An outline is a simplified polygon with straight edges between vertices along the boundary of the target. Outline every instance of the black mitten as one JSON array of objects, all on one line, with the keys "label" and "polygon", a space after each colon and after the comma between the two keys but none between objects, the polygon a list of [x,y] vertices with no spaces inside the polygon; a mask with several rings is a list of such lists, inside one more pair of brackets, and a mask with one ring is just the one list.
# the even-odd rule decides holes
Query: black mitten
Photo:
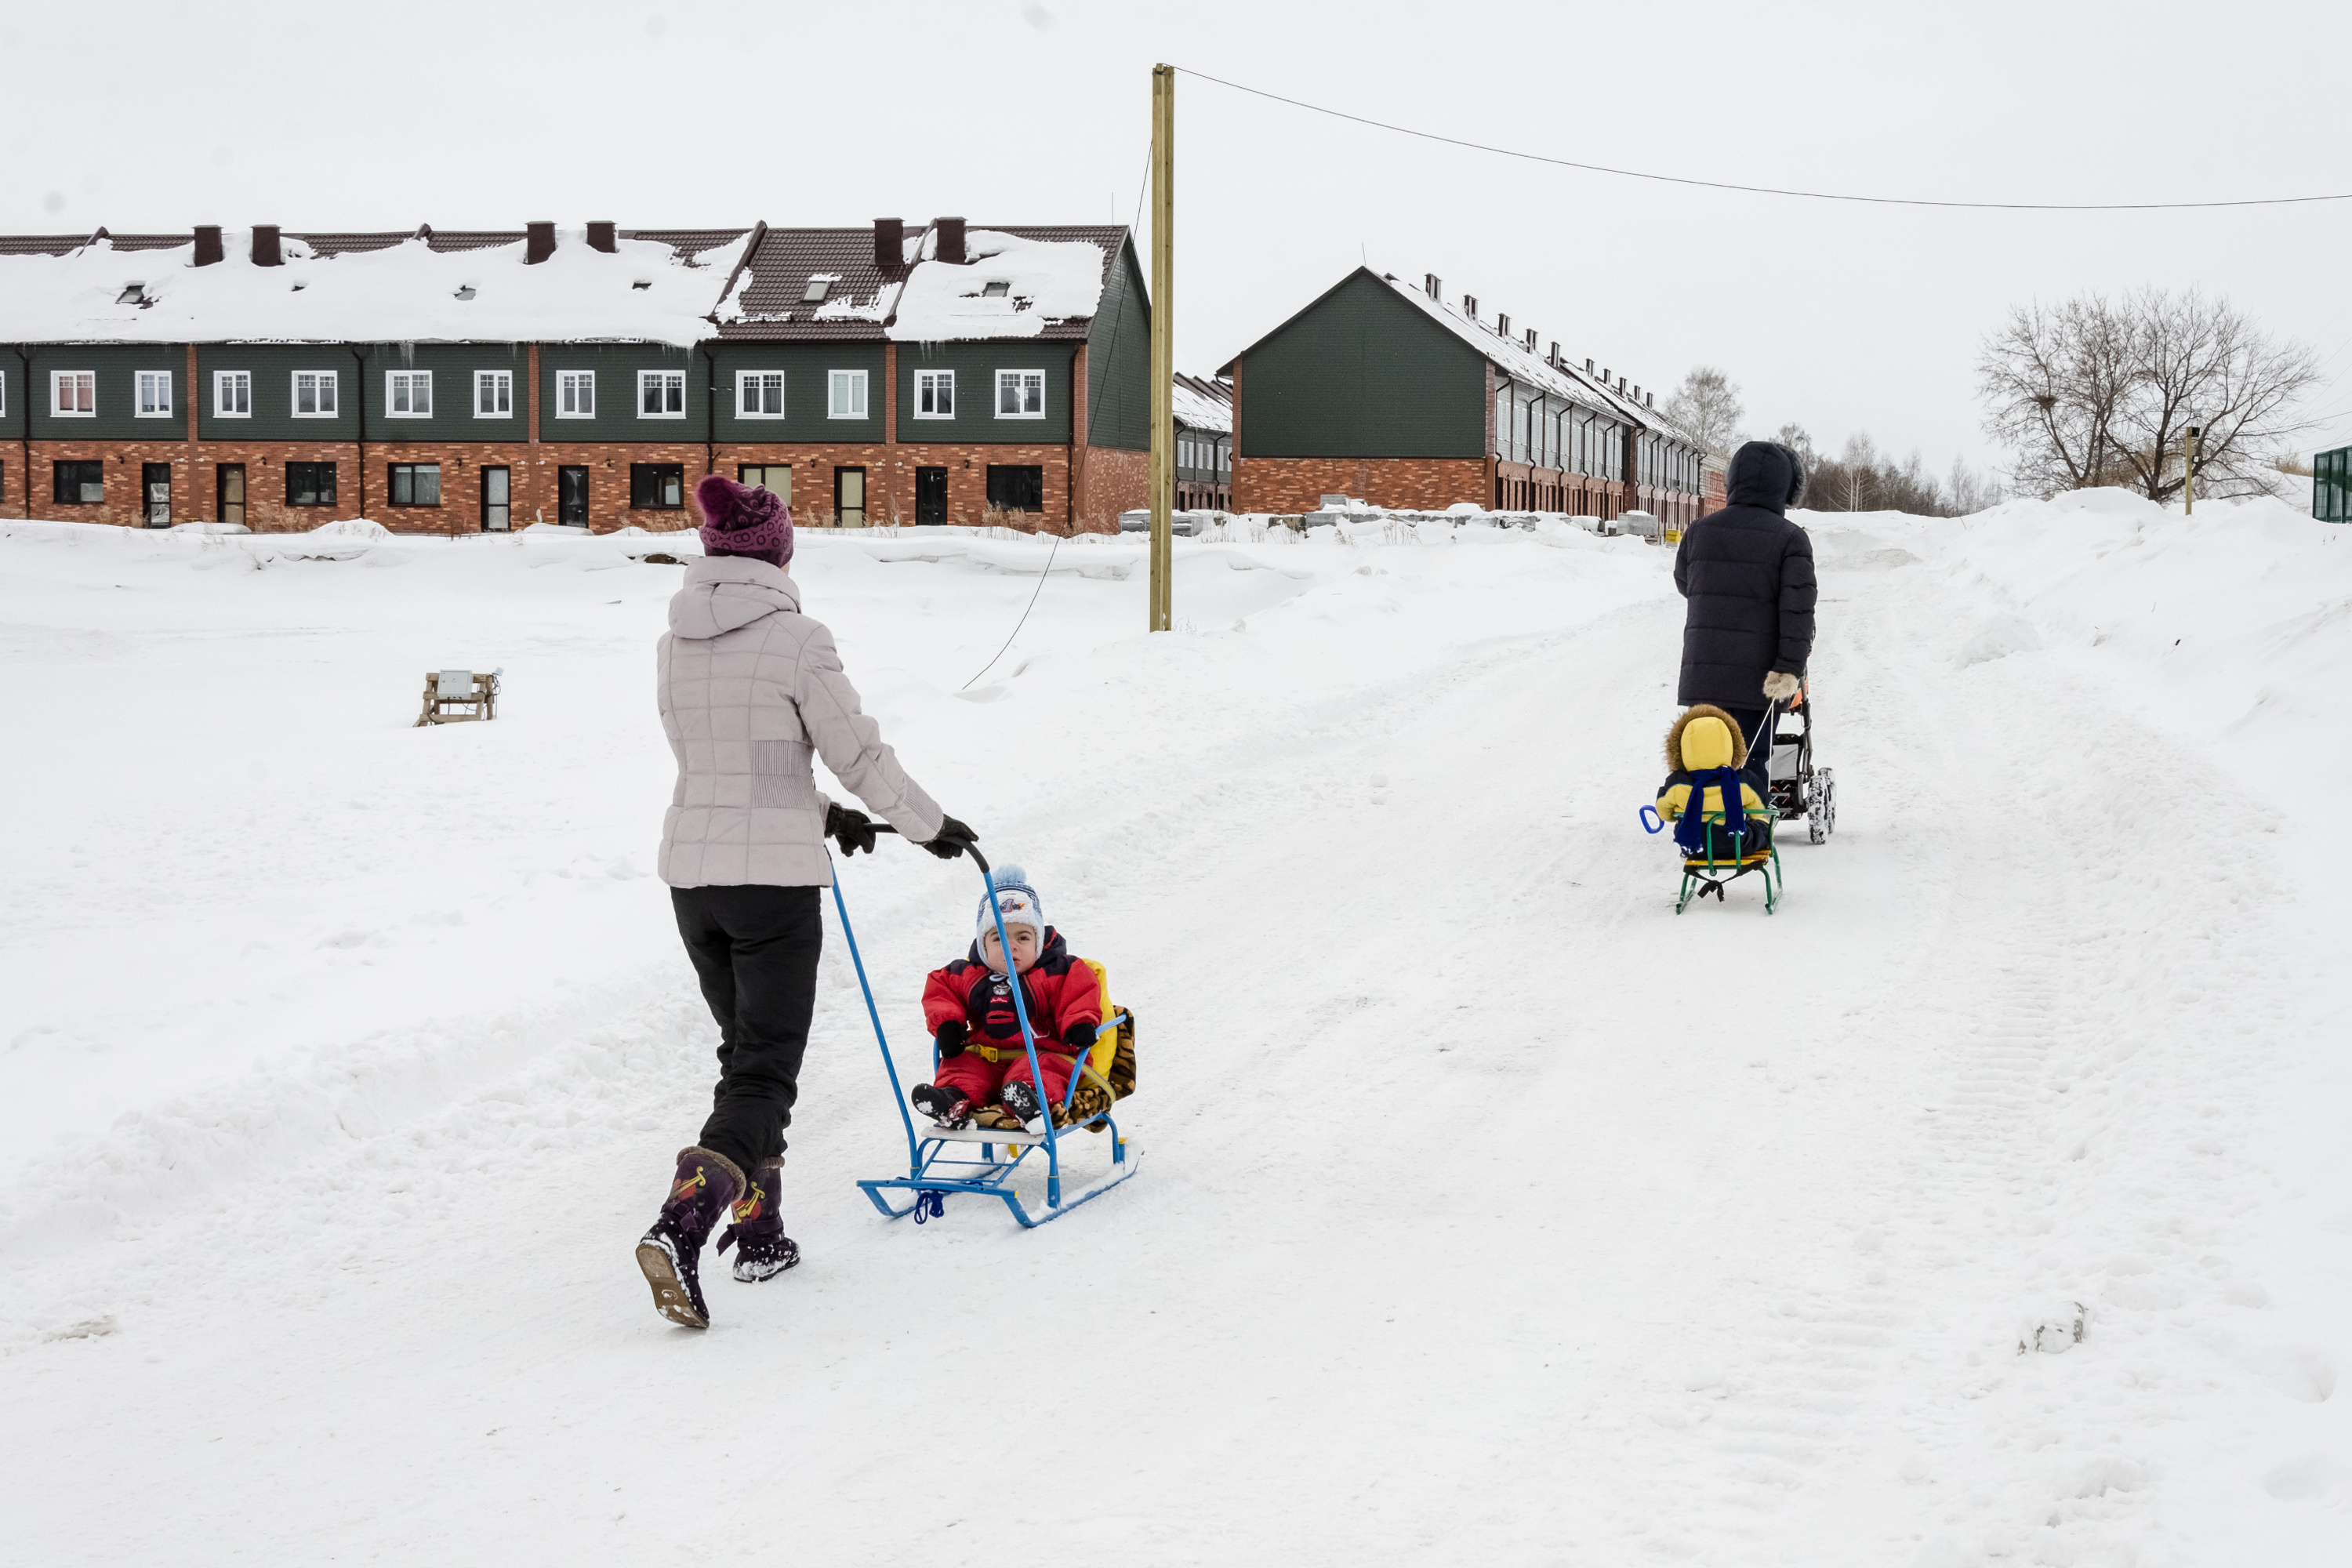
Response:
[{"label": "black mitten", "polygon": [[920,846],[941,859],[951,859],[961,856],[967,848],[977,843],[977,834],[970,827],[954,817],[944,817],[938,836]]},{"label": "black mitten", "polygon": [[951,1020],[940,1026],[935,1037],[940,1058],[944,1059],[954,1058],[963,1051],[969,1032],[969,1025],[961,1020]]},{"label": "black mitten", "polygon": [[876,847],[876,834],[871,818],[862,812],[830,802],[823,832],[835,839],[845,858],[862,850],[871,854]]},{"label": "black mitten", "polygon": [[1098,1026],[1090,1022],[1082,1022],[1069,1026],[1063,1032],[1064,1042],[1075,1051],[1083,1052],[1091,1048],[1097,1038]]}]

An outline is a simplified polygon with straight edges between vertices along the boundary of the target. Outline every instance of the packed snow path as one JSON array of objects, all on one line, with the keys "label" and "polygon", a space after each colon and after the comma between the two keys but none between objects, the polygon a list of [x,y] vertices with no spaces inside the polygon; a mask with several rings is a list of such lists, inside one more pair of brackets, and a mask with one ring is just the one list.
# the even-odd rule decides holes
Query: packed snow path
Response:
[{"label": "packed snow path", "polygon": [[[1025,603],[1046,542],[804,538],[797,573],[915,776],[1041,880],[1050,913],[1140,1016],[1140,1089],[1121,1120],[1148,1159],[1136,1182],[1034,1235],[973,1200],[921,1228],[877,1217],[852,1182],[904,1168],[904,1143],[836,930],[789,1162],[785,1216],[808,1261],[759,1288],[712,1274],[708,1335],[656,1319],[628,1255],[707,1100],[711,1033],[648,868],[669,767],[651,710],[650,642],[677,569],[630,560],[644,541],[383,543],[328,562],[276,545],[21,527],[0,542],[8,1003],[0,1029],[0,1514],[24,1562],[621,1561],[764,1552],[822,1563],[975,1563],[1084,1550],[1138,1563],[2334,1563],[2352,1536],[2352,1434],[2336,1392],[2352,1269],[2337,898],[2296,850],[2334,823],[2352,548],[2271,508],[2181,521],[2098,504],[1946,522],[1811,518],[1823,569],[1820,753],[1842,784],[1836,839],[1786,848],[1788,900],[1769,920],[1751,884],[1674,918],[1672,856],[1633,821],[1659,777],[1680,616],[1661,551],[1549,531],[1181,543],[1177,636],[1141,637],[1141,552],[1124,542],[1069,542],[1013,653],[960,698]],[[888,843],[843,882],[904,1068],[919,1064],[919,978],[968,941],[977,876]],[[407,731],[423,669],[506,665],[496,725]]]}]

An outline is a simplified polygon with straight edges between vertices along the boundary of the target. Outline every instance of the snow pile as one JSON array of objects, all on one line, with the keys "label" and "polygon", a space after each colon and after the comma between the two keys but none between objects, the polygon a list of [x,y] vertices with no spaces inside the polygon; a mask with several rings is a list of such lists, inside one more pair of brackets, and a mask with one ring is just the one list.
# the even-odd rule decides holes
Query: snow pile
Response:
[{"label": "snow pile", "polygon": [[559,229],[557,249],[545,262],[527,264],[525,243],[444,254],[417,237],[378,250],[320,256],[291,236],[282,239],[282,266],[254,266],[247,234],[225,233],[225,259],[195,268],[193,244],[163,250],[117,251],[107,239],[64,255],[0,255],[0,342],[58,342],[88,339],[168,343],[242,340],[306,342],[635,340],[691,345],[715,334],[709,316],[743,240],[684,261],[666,243],[622,238],[612,254],[587,246],[584,229]]}]

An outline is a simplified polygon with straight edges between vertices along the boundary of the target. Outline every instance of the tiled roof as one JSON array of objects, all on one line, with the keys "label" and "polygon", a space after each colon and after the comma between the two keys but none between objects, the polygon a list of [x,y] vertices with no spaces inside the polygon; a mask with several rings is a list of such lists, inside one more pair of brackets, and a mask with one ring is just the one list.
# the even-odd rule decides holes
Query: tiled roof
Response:
[{"label": "tiled roof", "polygon": [[[885,336],[879,322],[860,320],[816,321],[810,319],[814,308],[801,300],[813,275],[834,275],[827,299],[870,298],[887,286],[901,282],[911,268],[904,265],[886,269],[876,267],[872,227],[856,228],[769,228],[748,265],[750,278],[740,295],[744,318],[722,324],[721,339],[878,340]],[[909,229],[908,238],[919,238],[924,230]]]},{"label": "tiled roof", "polygon": [[[891,336],[886,320],[864,316],[815,321],[816,307],[802,298],[814,276],[831,275],[826,302],[877,300],[885,290],[904,283],[913,266],[877,267],[872,226],[855,228],[769,228],[749,265],[750,279],[740,292],[742,318],[723,322],[721,339],[882,341]],[[1106,286],[1129,233],[1124,226],[1036,226],[973,222],[966,224],[967,236],[991,231],[1040,243],[1092,243],[1103,251]],[[1084,339],[1092,318],[1074,317],[1049,323],[1034,335],[1048,340]],[[928,257],[937,247],[933,228],[908,225],[901,251]]]},{"label": "tiled roof", "polygon": [[667,243],[681,259],[689,259],[738,240],[750,231],[750,225],[728,228],[632,229],[620,231],[620,237]]}]

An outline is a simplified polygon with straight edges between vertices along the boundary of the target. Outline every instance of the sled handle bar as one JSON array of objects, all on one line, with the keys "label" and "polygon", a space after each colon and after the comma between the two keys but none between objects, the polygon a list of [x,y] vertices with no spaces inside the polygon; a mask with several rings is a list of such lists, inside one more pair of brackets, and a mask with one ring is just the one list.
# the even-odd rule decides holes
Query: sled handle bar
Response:
[{"label": "sled handle bar", "polygon": [[[966,842],[964,850],[977,864],[986,879],[991,874],[991,868],[987,861],[978,849],[975,843]],[[898,830],[886,823],[870,821],[867,826],[877,835],[898,835]],[[1000,930],[1000,941],[1003,935]],[[992,890],[992,880],[990,885]]]}]

